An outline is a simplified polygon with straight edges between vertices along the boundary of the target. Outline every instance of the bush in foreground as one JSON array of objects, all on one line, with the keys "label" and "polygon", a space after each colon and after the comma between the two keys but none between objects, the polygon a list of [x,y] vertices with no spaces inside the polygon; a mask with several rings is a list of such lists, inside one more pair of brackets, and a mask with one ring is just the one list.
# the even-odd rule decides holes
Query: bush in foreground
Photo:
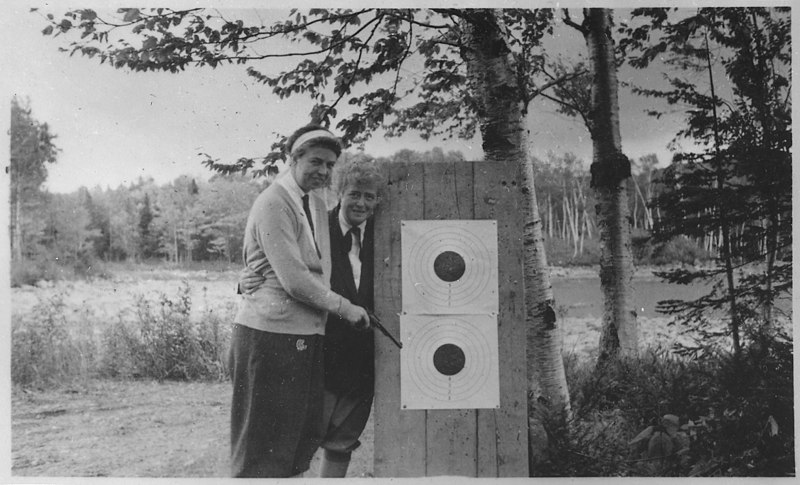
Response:
[{"label": "bush in foreground", "polygon": [[[90,377],[93,373],[97,347],[93,337],[91,327],[83,325],[73,326],[68,324],[63,294],[58,293],[48,299],[44,299],[35,305],[29,314],[12,319],[11,374],[13,384],[46,386],[63,384],[73,380]],[[77,315],[81,322],[91,320],[91,311],[82,308]]]},{"label": "bush in foreground", "polygon": [[548,433],[551,443],[549,460],[533,472],[537,476],[794,476],[794,434],[792,357],[792,342],[787,336],[779,336],[766,347],[753,348],[739,361],[719,350],[702,360],[691,361],[680,359],[664,351],[653,350],[638,358],[610,362],[602,368],[594,369],[593,363],[579,363],[573,358],[568,359],[568,378],[573,395],[573,414],[565,428],[550,426]]},{"label": "bush in foreground", "polygon": [[15,385],[46,387],[61,385],[77,380],[95,377],[118,378],[143,378],[181,380],[225,379],[227,375],[226,358],[230,335],[230,308],[205,311],[197,321],[190,318],[191,302],[187,282],[173,298],[162,293],[154,300],[140,296],[132,308],[122,312],[115,323],[96,318],[88,309],[70,309],[65,305],[63,293],[42,300],[27,314],[12,316],[12,381]]}]

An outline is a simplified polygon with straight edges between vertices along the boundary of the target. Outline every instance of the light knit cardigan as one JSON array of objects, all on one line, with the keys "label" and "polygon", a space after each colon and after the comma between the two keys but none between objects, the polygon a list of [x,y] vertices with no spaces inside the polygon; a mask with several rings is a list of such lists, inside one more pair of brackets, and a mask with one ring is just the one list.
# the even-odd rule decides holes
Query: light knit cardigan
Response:
[{"label": "light knit cardigan", "polygon": [[265,277],[266,281],[253,293],[242,296],[235,319],[236,323],[260,330],[278,333],[307,335],[324,333],[327,312],[337,312],[342,304],[342,297],[330,290],[330,272],[331,266],[329,232],[324,200],[311,191],[316,222],[316,238],[322,258],[318,256],[303,212],[291,198],[289,191],[279,183],[273,183],[257,197],[249,214],[243,244],[243,258],[247,267]]}]

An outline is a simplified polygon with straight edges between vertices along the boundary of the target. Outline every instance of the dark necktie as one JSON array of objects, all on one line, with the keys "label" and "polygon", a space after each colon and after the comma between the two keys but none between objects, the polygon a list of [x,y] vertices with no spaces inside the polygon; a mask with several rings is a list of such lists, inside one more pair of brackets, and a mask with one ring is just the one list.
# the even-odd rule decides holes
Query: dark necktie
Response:
[{"label": "dark necktie", "polygon": [[321,254],[317,245],[313,221],[311,214],[309,203],[309,198],[308,194],[302,195],[303,208],[309,224],[314,242],[315,248],[319,257],[321,258]]},{"label": "dark necktie", "polygon": [[348,231],[346,236],[345,249],[349,253],[352,248],[353,241],[355,241],[356,246],[359,254],[360,254],[361,245],[360,232],[360,227],[356,226],[352,226]]}]

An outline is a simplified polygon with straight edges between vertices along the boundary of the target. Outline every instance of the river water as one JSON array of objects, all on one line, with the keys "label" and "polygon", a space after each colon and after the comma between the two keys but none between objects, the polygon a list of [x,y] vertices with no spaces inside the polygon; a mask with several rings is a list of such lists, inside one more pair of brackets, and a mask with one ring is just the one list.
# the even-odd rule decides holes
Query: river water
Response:
[{"label": "river water", "polygon": [[[591,277],[562,277],[556,276],[552,278],[553,291],[556,302],[556,309],[560,312],[562,317],[581,318],[602,318],[603,299],[599,276]],[[669,299],[692,300],[709,293],[711,289],[711,283],[696,283],[689,285],[670,284],[653,276],[637,274],[633,280],[634,298],[635,308],[638,316],[650,318],[663,318],[667,316],[656,311],[656,304],[660,301]],[[791,300],[788,296],[776,302],[776,307],[790,316],[792,308]]]}]

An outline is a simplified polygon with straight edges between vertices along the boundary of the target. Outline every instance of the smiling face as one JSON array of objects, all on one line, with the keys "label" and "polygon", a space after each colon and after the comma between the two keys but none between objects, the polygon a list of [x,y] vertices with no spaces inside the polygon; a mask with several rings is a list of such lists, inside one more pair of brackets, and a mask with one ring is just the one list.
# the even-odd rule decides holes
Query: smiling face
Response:
[{"label": "smiling face", "polygon": [[320,188],[326,185],[330,179],[332,171],[338,157],[335,152],[327,148],[312,146],[299,152],[293,158],[293,163],[291,167],[291,172],[295,180],[303,191],[308,191]]},{"label": "smiling face", "polygon": [[351,226],[356,226],[360,224],[370,217],[371,217],[378,202],[378,192],[376,184],[369,182],[363,182],[355,184],[348,184],[344,189],[340,195],[341,209],[345,219]]}]

